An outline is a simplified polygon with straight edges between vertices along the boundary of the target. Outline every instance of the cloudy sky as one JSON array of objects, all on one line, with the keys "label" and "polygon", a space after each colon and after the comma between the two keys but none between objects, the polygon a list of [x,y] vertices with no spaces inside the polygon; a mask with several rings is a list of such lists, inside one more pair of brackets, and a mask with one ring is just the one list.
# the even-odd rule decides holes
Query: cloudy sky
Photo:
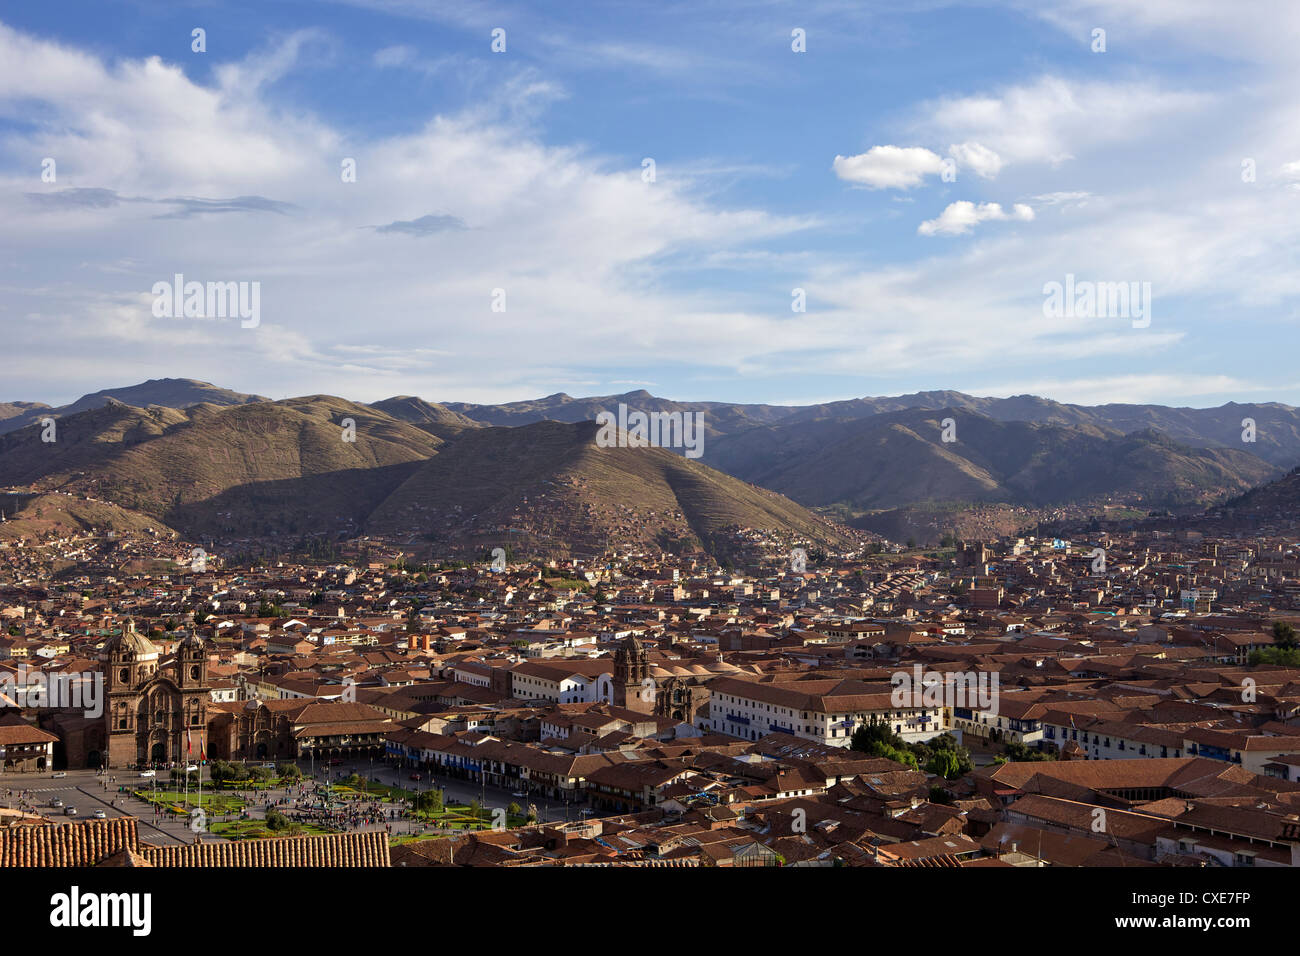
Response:
[{"label": "cloudy sky", "polygon": [[[1290,0],[981,0],[854,0],[521,4],[484,0],[9,4],[0,23],[0,304],[6,351],[0,400],[68,401],[88,391],[173,375],[277,397],[323,392],[364,400],[414,393],[431,400],[509,401],[553,393],[606,394],[638,388],[681,399],[800,403],[946,387],[989,396],[1034,393],[1068,401],[1214,405],[1231,400],[1300,403],[1296,348],[1300,206],[1300,74],[1293,65],[1300,6]],[[154,286],[180,272],[188,282],[259,282],[260,321],[155,316]],[[1075,281],[1150,283],[1149,323],[1114,315],[1046,315],[1044,286]]]}]

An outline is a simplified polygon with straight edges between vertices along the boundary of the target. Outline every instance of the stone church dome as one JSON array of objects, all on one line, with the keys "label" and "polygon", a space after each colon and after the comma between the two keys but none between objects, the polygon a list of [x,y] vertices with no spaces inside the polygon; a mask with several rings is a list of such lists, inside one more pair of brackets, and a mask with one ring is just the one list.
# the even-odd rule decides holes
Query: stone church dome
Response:
[{"label": "stone church dome", "polygon": [[128,618],[121,634],[113,636],[105,644],[102,657],[107,658],[115,654],[124,652],[129,654],[138,660],[150,660],[157,659],[160,650],[148,638],[136,631],[133,619]]}]

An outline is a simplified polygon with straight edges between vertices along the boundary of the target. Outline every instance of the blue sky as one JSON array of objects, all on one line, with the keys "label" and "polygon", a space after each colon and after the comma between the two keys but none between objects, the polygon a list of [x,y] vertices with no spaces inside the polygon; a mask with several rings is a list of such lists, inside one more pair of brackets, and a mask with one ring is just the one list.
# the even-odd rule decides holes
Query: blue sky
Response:
[{"label": "blue sky", "polygon": [[[8,8],[0,17],[0,301],[10,352],[0,400],[67,401],[85,392],[159,376],[190,376],[275,397],[326,391],[365,401],[411,393],[433,400],[508,401],[552,393],[603,394],[640,388],[678,399],[797,403],[945,388],[998,396],[1030,392],[1068,401],[1214,405],[1230,400],[1300,403],[1300,375],[1294,367],[1300,186],[1300,128],[1291,48],[1300,13],[1287,1],[1225,5],[1214,0],[907,2],[521,4],[361,0],[333,3],[64,3]],[[190,281],[260,283],[260,320],[155,317],[153,286],[180,272]],[[1082,281],[1151,284],[1150,323],[1044,314],[1044,285],[1070,274]],[[340,163],[356,160],[357,182],[342,182]],[[192,29],[206,30],[206,51],[191,50]],[[793,29],[806,32],[806,53],[791,50]],[[804,289],[806,312],[791,311],[793,289]],[[505,312],[492,312],[493,289],[505,290]],[[495,28],[505,30],[505,52],[490,49]]]}]

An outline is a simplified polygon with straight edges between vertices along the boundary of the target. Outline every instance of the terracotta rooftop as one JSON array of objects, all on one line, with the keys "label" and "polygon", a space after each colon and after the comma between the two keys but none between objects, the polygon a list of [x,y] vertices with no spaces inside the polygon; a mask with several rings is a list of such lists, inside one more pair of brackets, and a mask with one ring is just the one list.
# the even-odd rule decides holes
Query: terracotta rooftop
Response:
[{"label": "terracotta rooftop", "polygon": [[16,825],[0,830],[0,867],[49,867],[92,866],[120,850],[136,850],[138,846],[136,819],[127,817],[104,820],[90,820],[59,824],[29,825]]},{"label": "terracotta rooftop", "polygon": [[390,863],[388,840],[384,832],[361,832],[208,843],[144,847],[143,853],[152,865],[162,867],[388,867]]}]

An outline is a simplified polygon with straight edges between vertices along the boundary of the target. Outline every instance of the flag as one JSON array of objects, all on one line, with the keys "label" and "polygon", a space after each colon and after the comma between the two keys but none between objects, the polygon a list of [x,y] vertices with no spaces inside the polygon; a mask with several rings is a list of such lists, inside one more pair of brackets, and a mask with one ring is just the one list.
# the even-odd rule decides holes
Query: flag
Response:
[{"label": "flag", "polygon": [[205,762],[206,758],[204,742],[202,735],[200,741],[200,763]]},{"label": "flag", "polygon": [[192,753],[192,746],[191,733],[188,727],[186,732],[187,744],[187,755]]}]

